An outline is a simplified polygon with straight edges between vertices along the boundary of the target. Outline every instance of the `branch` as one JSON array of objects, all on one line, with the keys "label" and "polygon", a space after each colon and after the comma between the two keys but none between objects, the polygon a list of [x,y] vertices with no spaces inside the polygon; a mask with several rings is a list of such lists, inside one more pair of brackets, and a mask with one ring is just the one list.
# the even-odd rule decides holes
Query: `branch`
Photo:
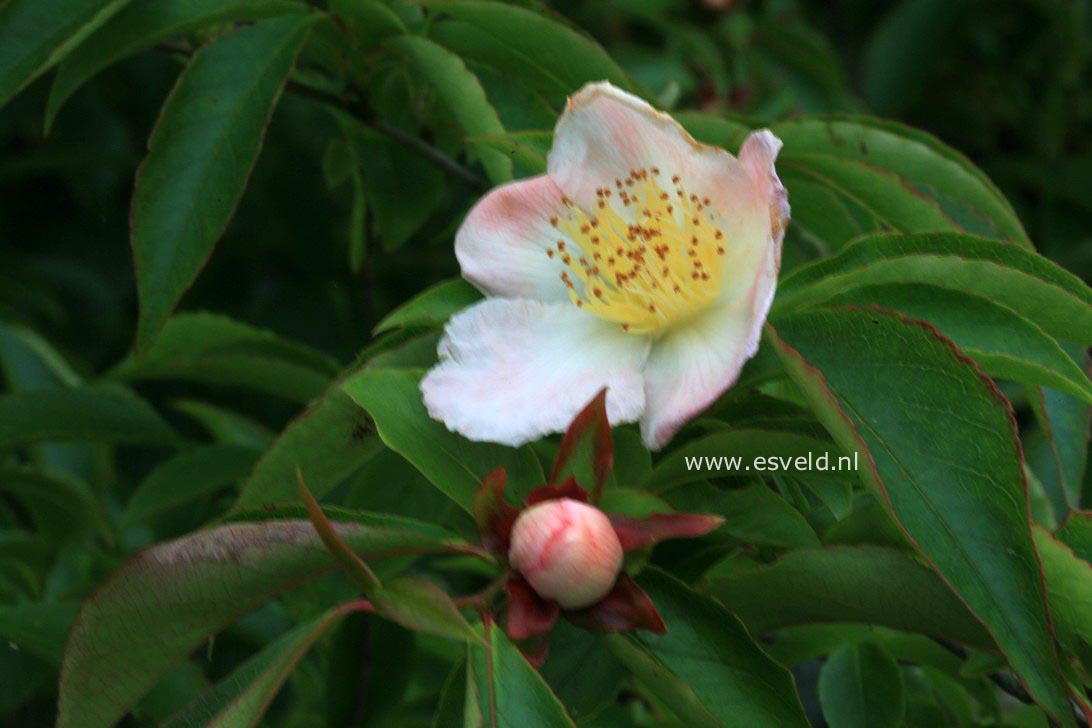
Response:
[{"label": "branch", "polygon": [[[297,81],[289,80],[285,89],[297,96],[336,108],[347,113],[387,137],[412,149],[439,168],[476,191],[483,192],[491,187],[487,181],[452,157],[423,139],[381,118],[360,101],[320,90]],[[188,46],[164,42],[157,45],[158,50],[191,58],[196,51]]]}]

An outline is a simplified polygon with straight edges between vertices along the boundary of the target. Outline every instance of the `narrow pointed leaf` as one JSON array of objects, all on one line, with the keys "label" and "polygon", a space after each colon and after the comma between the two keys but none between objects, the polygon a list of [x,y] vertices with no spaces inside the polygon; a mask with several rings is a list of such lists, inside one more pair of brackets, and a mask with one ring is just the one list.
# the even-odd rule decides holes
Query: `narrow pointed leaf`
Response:
[{"label": "narrow pointed leaf", "polygon": [[588,492],[579,486],[572,476],[559,485],[545,485],[531,491],[525,500],[525,505],[530,506],[545,501],[563,498],[567,498],[587,503],[589,499]]},{"label": "narrow pointed leaf", "polygon": [[310,648],[345,615],[346,609],[335,608],[313,621],[300,625],[267,646],[230,673],[166,723],[166,728],[247,728],[257,725],[282,686]]},{"label": "narrow pointed leaf", "polygon": [[503,726],[541,726],[545,728],[560,728],[575,725],[560,702],[543,679],[497,625],[491,621],[485,621],[483,639],[469,645],[468,652],[465,717],[466,725],[499,728]]},{"label": "narrow pointed leaf", "polygon": [[556,602],[544,600],[536,594],[531,586],[520,576],[511,574],[504,584],[507,598],[507,633],[512,639],[517,641],[544,634],[549,632],[560,614],[560,608]]},{"label": "narrow pointed leaf", "polygon": [[510,532],[519,512],[505,500],[504,493],[506,482],[506,474],[503,468],[497,468],[483,479],[473,501],[473,513],[483,545],[490,551],[506,558],[510,543]]},{"label": "narrow pointed leaf", "polygon": [[714,530],[724,522],[723,518],[711,515],[677,513],[679,514],[657,514],[641,519],[637,519],[611,514],[610,519],[616,533],[625,551],[641,548],[667,539],[690,538],[702,536]]},{"label": "narrow pointed leaf", "polygon": [[650,598],[629,575],[623,572],[619,577],[613,589],[599,602],[587,608],[565,613],[566,618],[576,624],[592,631],[609,632],[631,632],[637,630],[644,630],[662,635],[667,629],[662,618]]},{"label": "narrow pointed leaf", "polygon": [[388,582],[369,596],[379,614],[409,629],[460,641],[479,639],[450,597],[439,587],[426,579],[403,577]]},{"label": "narrow pointed leaf", "polygon": [[591,503],[596,504],[601,500],[603,487],[612,469],[614,457],[610,424],[607,417],[606,406],[607,391],[605,387],[573,420],[565,432],[553,463],[548,483],[555,484],[572,475],[592,494]]},{"label": "narrow pointed leaf", "polygon": [[[176,664],[207,639],[243,615],[293,587],[333,571],[337,564],[319,540],[313,525],[304,519],[225,524],[144,550],[104,582],[82,608],[66,647],[59,690],[59,727],[96,728],[110,726],[118,720]],[[445,550],[449,545],[466,544],[436,527],[388,517],[358,516],[354,522],[343,521],[334,526],[345,543],[364,558],[376,559],[421,549]]]},{"label": "narrow pointed leaf", "polygon": [[353,550],[348,547],[306,486],[302,472],[297,468],[297,481],[304,505],[312,524],[327,549],[342,566],[366,596],[375,596],[383,586],[375,574]]},{"label": "narrow pointed leaf", "polygon": [[149,141],[149,153],[138,170],[131,214],[131,242],[135,259],[140,307],[137,341],[139,350],[149,345],[203,267],[232,216],[261,147],[264,132],[296,56],[316,16],[295,14],[265,20],[218,37],[193,57],[168,98]]},{"label": "narrow pointed leaf", "polygon": [[191,0],[187,2],[176,0],[142,0],[133,3],[111,18],[68,55],[60,66],[51,88],[47,105],[45,125],[47,132],[60,109],[76,90],[103,69],[156,44],[200,29],[238,21],[250,21],[303,10],[298,3],[287,0]]},{"label": "narrow pointed leaf", "polygon": [[86,37],[127,4],[131,0],[11,0],[0,6],[0,108],[12,97],[63,58]]}]

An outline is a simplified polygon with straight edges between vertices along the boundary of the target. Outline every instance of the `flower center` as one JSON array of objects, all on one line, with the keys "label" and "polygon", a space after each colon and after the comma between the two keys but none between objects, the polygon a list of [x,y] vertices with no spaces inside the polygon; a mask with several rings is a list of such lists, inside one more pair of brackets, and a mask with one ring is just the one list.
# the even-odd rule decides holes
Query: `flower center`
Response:
[{"label": "flower center", "polygon": [[708,212],[710,201],[686,190],[676,174],[665,186],[659,168],[632,170],[627,178],[614,180],[614,187],[597,188],[597,208],[592,215],[577,206],[567,196],[561,199],[568,211],[564,217],[551,219],[551,223],[563,236],[545,253],[552,258],[557,256],[566,267],[560,274],[574,303],[599,317],[617,323],[629,333],[656,334],[706,308],[716,298],[721,286],[721,257],[725,254],[724,233]]}]

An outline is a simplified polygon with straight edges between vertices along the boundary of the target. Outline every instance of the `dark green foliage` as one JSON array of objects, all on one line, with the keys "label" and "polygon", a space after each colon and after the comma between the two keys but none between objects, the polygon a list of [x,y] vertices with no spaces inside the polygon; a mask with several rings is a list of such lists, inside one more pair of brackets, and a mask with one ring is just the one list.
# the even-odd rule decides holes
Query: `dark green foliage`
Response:
[{"label": "dark green foliage", "polygon": [[[1086,2],[540,0],[0,0],[0,726],[132,726],[795,726],[1075,726],[1092,715],[1092,480],[1088,470],[1092,293],[1092,10]],[[584,83],[607,80],[670,113],[699,140],[735,153],[750,130],[769,127],[785,144],[776,166],[792,207],[776,297],[760,350],[732,387],[660,452],[650,453],[633,425],[613,428],[614,470],[587,456],[608,430],[594,426],[560,451],[576,455],[564,472],[602,495],[603,510],[635,518],[676,511],[715,514],[724,524],[697,540],[662,543],[627,553],[626,566],[657,607],[668,633],[596,634],[559,622],[540,668],[504,633],[503,559],[483,550],[471,512],[481,479],[503,466],[512,505],[545,482],[561,439],[551,436],[519,448],[469,441],[429,417],[418,387],[448,319],[483,296],[460,277],[452,239],[467,211],[492,186],[544,173],[557,117]],[[802,458],[856,458],[859,472],[695,470],[692,457]],[[296,472],[318,500],[305,510]]]}]

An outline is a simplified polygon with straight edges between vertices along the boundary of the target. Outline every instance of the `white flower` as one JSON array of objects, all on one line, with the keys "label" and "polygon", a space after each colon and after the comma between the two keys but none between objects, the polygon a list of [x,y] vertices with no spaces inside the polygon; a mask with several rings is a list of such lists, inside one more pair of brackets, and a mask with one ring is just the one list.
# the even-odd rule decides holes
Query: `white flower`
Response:
[{"label": "white flower", "polygon": [[669,116],[607,83],[592,83],[572,97],[556,128],[547,174],[495,188],[472,209],[456,236],[455,249],[464,276],[488,297],[450,319],[439,347],[440,362],[420,383],[429,414],[470,439],[518,445],[561,430],[597,391],[608,386],[607,411],[611,424],[638,420],[646,445],[659,449],[686,423],[734,383],[745,361],[756,353],[763,324],[774,294],[789,206],[773,165],[781,143],[768,129],[750,133],[737,158],[720,149],[698,143]]}]

